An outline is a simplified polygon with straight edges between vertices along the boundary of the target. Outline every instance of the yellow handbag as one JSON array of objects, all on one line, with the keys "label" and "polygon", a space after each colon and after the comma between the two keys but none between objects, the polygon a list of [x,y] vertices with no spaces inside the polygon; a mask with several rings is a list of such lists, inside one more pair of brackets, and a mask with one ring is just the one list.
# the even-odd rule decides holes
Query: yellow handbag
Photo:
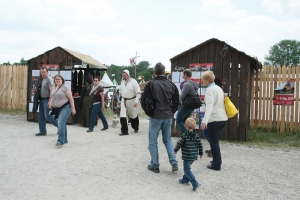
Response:
[{"label": "yellow handbag", "polygon": [[233,104],[229,98],[230,97],[225,97],[224,100],[225,108],[228,118],[231,118],[235,116],[236,114],[237,116],[238,111],[234,104]]}]

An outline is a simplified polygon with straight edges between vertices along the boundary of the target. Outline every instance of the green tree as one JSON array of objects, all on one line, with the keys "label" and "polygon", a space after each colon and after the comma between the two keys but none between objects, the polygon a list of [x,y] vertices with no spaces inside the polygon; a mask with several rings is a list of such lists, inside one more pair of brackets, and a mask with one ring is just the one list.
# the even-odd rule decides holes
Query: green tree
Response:
[{"label": "green tree", "polygon": [[11,65],[9,61],[7,62],[5,62],[0,65]]},{"label": "green tree", "polygon": [[296,40],[283,40],[278,43],[272,46],[271,47],[269,51],[269,55],[265,57],[266,63],[273,64],[271,65],[289,66],[293,65],[297,66],[300,62],[300,42]]},{"label": "green tree", "polygon": [[[141,61],[135,66],[119,66],[111,64],[108,68],[107,73],[108,75],[111,79],[112,80],[115,78],[119,85],[122,79],[122,73],[125,69],[129,70],[130,76],[133,78],[135,78],[135,69],[136,71],[136,79],[138,79],[138,76],[144,76],[144,80],[147,81],[152,79],[153,72],[153,68],[149,68],[150,64],[148,61]],[[112,74],[115,74],[115,76],[112,76]],[[137,80],[138,82],[140,81],[138,80]]]},{"label": "green tree", "polygon": [[147,82],[148,81],[153,79],[153,76],[154,72],[153,68],[149,68],[145,70],[140,73],[139,72],[139,76],[143,76],[145,81]]},{"label": "green tree", "polygon": [[22,66],[27,65],[27,60],[24,60],[23,56],[18,64],[17,62],[13,63],[13,65],[24,65]]}]

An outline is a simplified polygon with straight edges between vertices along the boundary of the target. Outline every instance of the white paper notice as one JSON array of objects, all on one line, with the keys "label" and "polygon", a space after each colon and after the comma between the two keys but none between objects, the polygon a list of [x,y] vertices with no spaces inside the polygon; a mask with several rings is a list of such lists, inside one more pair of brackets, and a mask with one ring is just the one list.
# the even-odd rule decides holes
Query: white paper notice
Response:
[{"label": "white paper notice", "polygon": [[179,82],[185,81],[183,78],[183,72],[180,72],[179,79],[180,77],[180,81]]},{"label": "white paper notice", "polygon": [[71,90],[71,81],[65,81],[65,83]]},{"label": "white paper notice", "polygon": [[175,83],[179,82],[179,77],[180,73],[178,72],[172,72],[172,82]]},{"label": "white paper notice", "polygon": [[52,74],[49,76],[53,77],[58,74],[58,71],[50,71],[48,72]]},{"label": "white paper notice", "polygon": [[68,80],[72,80],[72,71],[65,71],[65,77],[66,75],[65,79]]},{"label": "white paper notice", "polygon": [[32,112],[33,110],[33,103],[29,103],[29,112]]},{"label": "white paper notice", "polygon": [[193,71],[192,74],[192,78],[197,79],[201,79],[201,73],[197,71]]},{"label": "white paper notice", "polygon": [[65,76],[65,71],[60,71],[60,75],[65,79],[66,79]]},{"label": "white paper notice", "polygon": [[40,76],[40,70],[32,70],[32,76]]}]

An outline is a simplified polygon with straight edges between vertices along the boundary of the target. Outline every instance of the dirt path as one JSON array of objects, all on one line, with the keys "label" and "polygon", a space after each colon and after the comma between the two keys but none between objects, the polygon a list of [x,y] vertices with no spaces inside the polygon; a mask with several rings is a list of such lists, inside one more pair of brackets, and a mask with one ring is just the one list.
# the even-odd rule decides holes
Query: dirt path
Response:
[{"label": "dirt path", "polygon": [[[110,128],[106,131],[99,131],[103,127],[98,125],[92,133],[87,133],[85,128],[75,125],[68,125],[69,143],[59,150],[55,146],[57,138],[56,128],[47,123],[48,133],[47,137],[37,137],[33,134],[38,133],[38,123],[26,122],[26,115],[16,116],[0,114],[0,137],[1,141],[0,150],[0,199],[144,199],[237,199],[300,199],[300,155],[300,149],[261,148],[225,142],[221,142],[221,147],[223,159],[222,171],[213,171],[205,168],[211,159],[206,156],[193,163],[192,170],[201,185],[197,192],[191,192],[191,186],[179,185],[178,180],[183,174],[180,152],[177,156],[180,168],[178,173],[172,173],[167,157],[166,151],[159,136],[160,167],[161,173],[155,174],[147,169],[150,157],[148,150],[148,120],[141,120],[139,133],[133,133],[132,129],[129,136],[119,137],[120,127]],[[203,146],[208,150],[208,143],[203,139]],[[173,138],[175,144],[178,138]]]}]

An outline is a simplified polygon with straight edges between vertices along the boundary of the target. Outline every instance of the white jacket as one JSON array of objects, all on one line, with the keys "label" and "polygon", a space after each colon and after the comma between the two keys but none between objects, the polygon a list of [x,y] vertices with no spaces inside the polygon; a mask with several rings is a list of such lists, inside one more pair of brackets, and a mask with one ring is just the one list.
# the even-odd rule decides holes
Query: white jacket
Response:
[{"label": "white jacket", "polygon": [[212,122],[220,121],[224,121],[228,120],[228,118],[225,110],[224,101],[224,95],[223,91],[219,86],[215,85],[214,85],[207,88],[205,96],[205,102],[206,106],[204,118],[203,117],[202,123],[206,123],[205,124]]}]

